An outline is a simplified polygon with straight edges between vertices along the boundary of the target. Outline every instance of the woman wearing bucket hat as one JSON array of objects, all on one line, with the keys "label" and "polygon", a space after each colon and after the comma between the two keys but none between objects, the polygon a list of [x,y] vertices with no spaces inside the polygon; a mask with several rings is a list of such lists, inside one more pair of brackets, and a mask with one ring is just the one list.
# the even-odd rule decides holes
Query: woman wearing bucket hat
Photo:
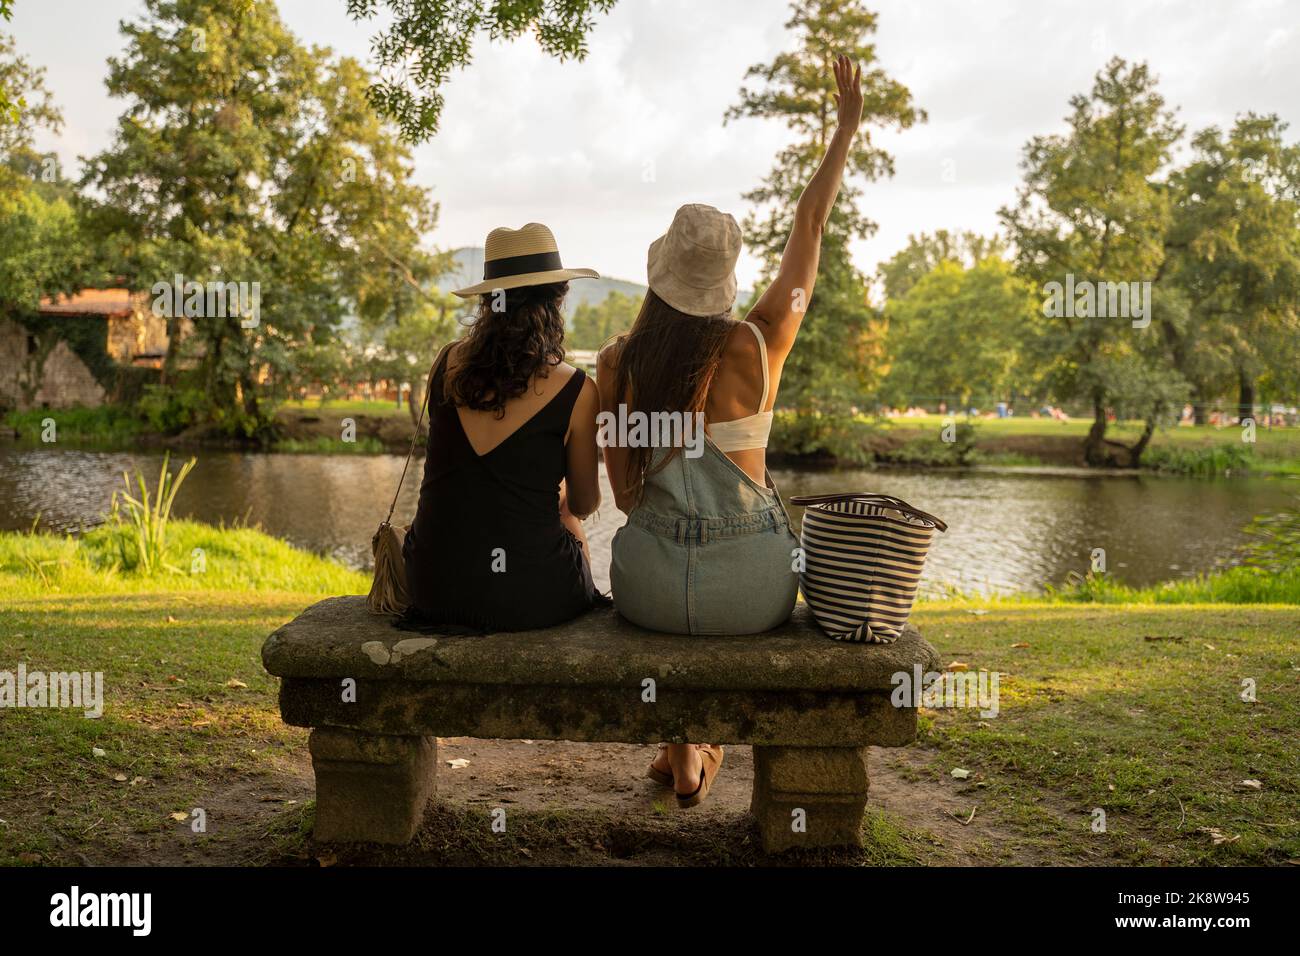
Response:
[{"label": "woman wearing bucket hat", "polygon": [[598,405],[596,388],[583,371],[565,363],[563,301],[570,278],[598,277],[594,270],[564,268],[551,230],[531,222],[520,229],[495,228],[486,239],[483,281],[454,293],[464,298],[480,296],[475,319],[465,337],[443,350],[434,365],[428,387],[429,428],[427,452],[416,515],[401,547],[411,605],[397,625],[412,630],[518,630],[545,627],[570,619],[603,599],[593,585],[581,519],[595,510],[600,500],[595,422]]},{"label": "woman wearing bucket hat", "polygon": [[[816,280],[821,242],[863,108],[860,70],[841,55],[834,64],[838,125],[820,165],[801,195],[777,276],[742,323],[731,317],[737,288],[734,268],[741,249],[741,233],[733,217],[706,205],[686,205],[678,210],[667,232],[649,246],[649,290],[633,328],[602,350],[597,373],[603,420],[676,412],[705,422],[706,442],[655,447],[653,428],[650,443],[602,441],[606,466],[618,507],[629,515],[612,545],[611,580],[614,605],[628,619],[649,629],[687,634],[757,633],[779,625],[789,617],[797,597],[796,538],[765,464],[765,452],[784,361],[791,351]],[[722,761],[722,747],[672,743],[663,746],[648,775],[676,790],[679,806],[694,806],[705,798]],[[671,434],[690,435],[690,419]]]}]

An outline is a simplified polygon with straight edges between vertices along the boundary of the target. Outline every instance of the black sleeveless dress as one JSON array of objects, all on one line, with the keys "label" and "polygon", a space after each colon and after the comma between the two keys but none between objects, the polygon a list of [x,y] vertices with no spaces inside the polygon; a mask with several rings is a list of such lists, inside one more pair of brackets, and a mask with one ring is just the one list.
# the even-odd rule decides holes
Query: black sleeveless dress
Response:
[{"label": "black sleeveless dress", "polygon": [[543,628],[567,621],[607,599],[597,591],[581,544],[559,519],[559,486],[566,473],[564,441],[574,406],[586,376],[581,369],[530,419],[483,457],[476,453],[464,431],[455,406],[444,398],[445,356],[431,383],[428,445],[416,516],[406,536],[403,551],[412,606],[396,623],[402,629],[433,633],[491,632]]}]

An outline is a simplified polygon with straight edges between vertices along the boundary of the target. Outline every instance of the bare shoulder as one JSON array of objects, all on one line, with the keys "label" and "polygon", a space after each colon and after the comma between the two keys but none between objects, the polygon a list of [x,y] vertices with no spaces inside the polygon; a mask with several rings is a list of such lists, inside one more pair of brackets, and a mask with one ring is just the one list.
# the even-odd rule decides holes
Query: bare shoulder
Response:
[{"label": "bare shoulder", "polygon": [[584,374],[581,386],[572,406],[570,420],[571,427],[584,428],[589,425],[594,426],[600,406],[600,398],[596,381],[590,376]]},{"label": "bare shoulder", "polygon": [[[759,352],[758,342],[752,328],[748,327],[746,322],[737,322],[730,331],[724,347],[723,356],[724,361],[748,362],[757,360]],[[760,333],[765,331],[759,326]]]},{"label": "bare shoulder", "polygon": [[623,343],[623,337],[619,336],[606,344],[599,350],[597,360],[597,372],[613,372],[617,371]]}]

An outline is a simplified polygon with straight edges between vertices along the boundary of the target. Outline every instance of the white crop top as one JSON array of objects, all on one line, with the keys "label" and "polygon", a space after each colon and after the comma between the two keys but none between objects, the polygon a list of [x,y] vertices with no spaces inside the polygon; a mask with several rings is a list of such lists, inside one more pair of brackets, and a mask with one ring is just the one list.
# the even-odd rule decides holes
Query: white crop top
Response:
[{"label": "white crop top", "polygon": [[745,321],[744,324],[751,328],[758,342],[763,382],[762,394],[759,404],[759,409],[755,414],[729,421],[708,423],[708,433],[713,442],[721,451],[726,452],[765,448],[768,443],[773,420],[773,411],[764,409],[769,398],[770,382],[766,344],[761,330],[755,324]]}]

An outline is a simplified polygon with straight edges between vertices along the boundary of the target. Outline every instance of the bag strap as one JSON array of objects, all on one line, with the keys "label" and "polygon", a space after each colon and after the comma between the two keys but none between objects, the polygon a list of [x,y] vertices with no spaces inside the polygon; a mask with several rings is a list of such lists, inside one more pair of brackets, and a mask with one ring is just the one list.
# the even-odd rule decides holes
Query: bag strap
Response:
[{"label": "bag strap", "polygon": [[438,353],[430,370],[420,412],[404,464],[388,514],[381,526],[389,525],[409,466],[429,402],[434,378],[438,368],[447,354],[448,350],[453,343],[446,343]]},{"label": "bag strap", "polygon": [[947,526],[945,522],[933,515],[915,508],[899,498],[883,494],[857,493],[840,493],[835,494],[792,496],[788,499],[790,503],[805,506],[857,501],[875,505],[884,505],[894,510],[931,522],[940,532],[946,532]]}]

